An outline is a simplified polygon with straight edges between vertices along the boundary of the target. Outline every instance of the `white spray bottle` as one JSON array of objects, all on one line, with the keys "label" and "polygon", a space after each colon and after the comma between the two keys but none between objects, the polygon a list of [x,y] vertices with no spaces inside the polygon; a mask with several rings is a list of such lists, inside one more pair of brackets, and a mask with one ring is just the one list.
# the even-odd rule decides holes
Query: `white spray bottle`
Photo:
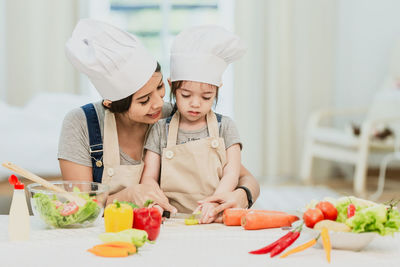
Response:
[{"label": "white spray bottle", "polygon": [[11,205],[9,215],[9,226],[8,224],[9,240],[12,241],[21,241],[29,239],[30,231],[30,219],[29,212],[27,204],[25,192],[23,182],[22,184],[14,174],[9,177],[9,183],[14,185],[14,191]]}]

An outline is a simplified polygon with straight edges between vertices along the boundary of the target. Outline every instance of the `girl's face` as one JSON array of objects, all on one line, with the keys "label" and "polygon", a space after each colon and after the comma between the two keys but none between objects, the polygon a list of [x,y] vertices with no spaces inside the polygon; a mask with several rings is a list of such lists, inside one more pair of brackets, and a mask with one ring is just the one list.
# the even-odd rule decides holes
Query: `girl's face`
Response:
[{"label": "girl's face", "polygon": [[163,98],[165,94],[165,87],[162,78],[161,72],[155,72],[147,83],[133,95],[131,105],[126,115],[131,120],[137,122],[148,124],[153,124],[161,118],[162,112],[163,102],[164,104]]},{"label": "girl's face", "polygon": [[200,119],[204,118],[205,115],[210,111],[215,99],[216,95],[217,87],[206,83],[190,81],[183,81],[181,87],[176,90],[176,101],[177,107],[182,116],[188,120],[192,122],[198,121]]}]

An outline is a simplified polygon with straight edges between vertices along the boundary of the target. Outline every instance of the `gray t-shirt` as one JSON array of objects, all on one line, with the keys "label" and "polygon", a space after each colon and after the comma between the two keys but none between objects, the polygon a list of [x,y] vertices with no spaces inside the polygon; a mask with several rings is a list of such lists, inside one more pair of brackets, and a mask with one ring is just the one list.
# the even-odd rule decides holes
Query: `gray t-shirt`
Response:
[{"label": "gray t-shirt", "polygon": [[[145,149],[149,150],[161,155],[163,150],[167,145],[167,138],[166,119],[162,119],[155,123],[150,131],[145,145]],[[238,131],[233,121],[228,117],[222,115],[221,121],[219,125],[219,136],[223,138],[225,145],[225,149],[226,149],[235,144],[239,144],[241,148],[242,146]],[[177,143],[175,144],[181,144],[192,141],[198,140],[209,136],[207,124],[205,126],[197,130],[193,131],[187,131],[180,129],[178,130]]]},{"label": "gray t-shirt", "polygon": [[[76,108],[67,113],[64,119],[58,145],[58,159],[63,159],[86,166],[92,167],[91,157],[89,150],[89,140],[87,123],[85,114],[82,108]],[[93,102],[99,121],[102,139],[104,135],[104,125],[105,109],[102,104],[102,100],[98,102],[94,103]],[[121,165],[136,165],[140,163],[140,161],[134,160],[120,149],[120,159]],[[162,111],[162,118],[169,117],[173,107],[171,103],[164,103]]]}]

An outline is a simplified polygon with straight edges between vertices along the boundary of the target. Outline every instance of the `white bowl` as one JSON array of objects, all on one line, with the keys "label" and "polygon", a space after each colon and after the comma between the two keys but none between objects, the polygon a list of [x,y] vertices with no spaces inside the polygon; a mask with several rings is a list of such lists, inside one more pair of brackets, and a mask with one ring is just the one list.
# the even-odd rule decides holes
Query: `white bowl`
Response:
[{"label": "white bowl", "polygon": [[[345,232],[339,232],[329,231],[330,240],[332,248],[335,249],[359,251],[366,247],[375,237],[379,236],[379,234],[372,232],[359,233]],[[305,232],[309,233],[314,239],[320,234],[320,230],[316,230],[306,227],[304,227]],[[317,242],[322,246],[322,238],[320,237]]]}]

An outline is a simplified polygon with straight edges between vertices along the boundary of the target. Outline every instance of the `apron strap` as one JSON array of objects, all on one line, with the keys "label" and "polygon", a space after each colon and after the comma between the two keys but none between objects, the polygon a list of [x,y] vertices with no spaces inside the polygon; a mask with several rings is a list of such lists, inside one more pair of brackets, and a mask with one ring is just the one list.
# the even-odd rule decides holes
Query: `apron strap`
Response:
[{"label": "apron strap", "polygon": [[105,111],[104,126],[104,162],[111,166],[120,165],[120,155],[119,150],[118,135],[116,125],[115,114],[106,109]]},{"label": "apron strap", "polygon": [[[175,110],[170,117],[166,118],[165,131],[166,129],[166,136],[168,136],[169,129],[169,125],[171,121],[172,117],[172,115],[177,111]],[[216,116],[218,124],[218,129],[220,129],[221,125],[222,115],[218,113],[214,113]]]},{"label": "apron strap", "polygon": [[104,171],[103,156],[103,145],[99,123],[97,114],[93,104],[89,103],[81,107],[85,114],[88,128],[89,138],[89,142],[90,146],[89,146],[92,165],[92,177],[94,182],[101,183],[102,179],[103,169]]},{"label": "apron strap", "polygon": [[210,137],[217,138],[219,137],[219,130],[217,117],[215,113],[211,110],[210,111],[206,116],[207,123],[209,135]]},{"label": "apron strap", "polygon": [[[168,137],[167,143],[167,147],[170,147],[176,145],[177,138],[179,127],[179,120],[180,116],[179,112],[175,112],[173,116],[166,119],[166,134]],[[206,116],[209,135],[210,137],[214,137],[215,138],[219,137],[219,129],[221,124],[222,116],[221,114],[215,113],[211,110]]]},{"label": "apron strap", "polygon": [[180,113],[177,111],[172,117],[169,124],[169,130],[167,134],[168,137],[167,142],[167,148],[171,147],[176,145],[178,131],[179,127]]}]

